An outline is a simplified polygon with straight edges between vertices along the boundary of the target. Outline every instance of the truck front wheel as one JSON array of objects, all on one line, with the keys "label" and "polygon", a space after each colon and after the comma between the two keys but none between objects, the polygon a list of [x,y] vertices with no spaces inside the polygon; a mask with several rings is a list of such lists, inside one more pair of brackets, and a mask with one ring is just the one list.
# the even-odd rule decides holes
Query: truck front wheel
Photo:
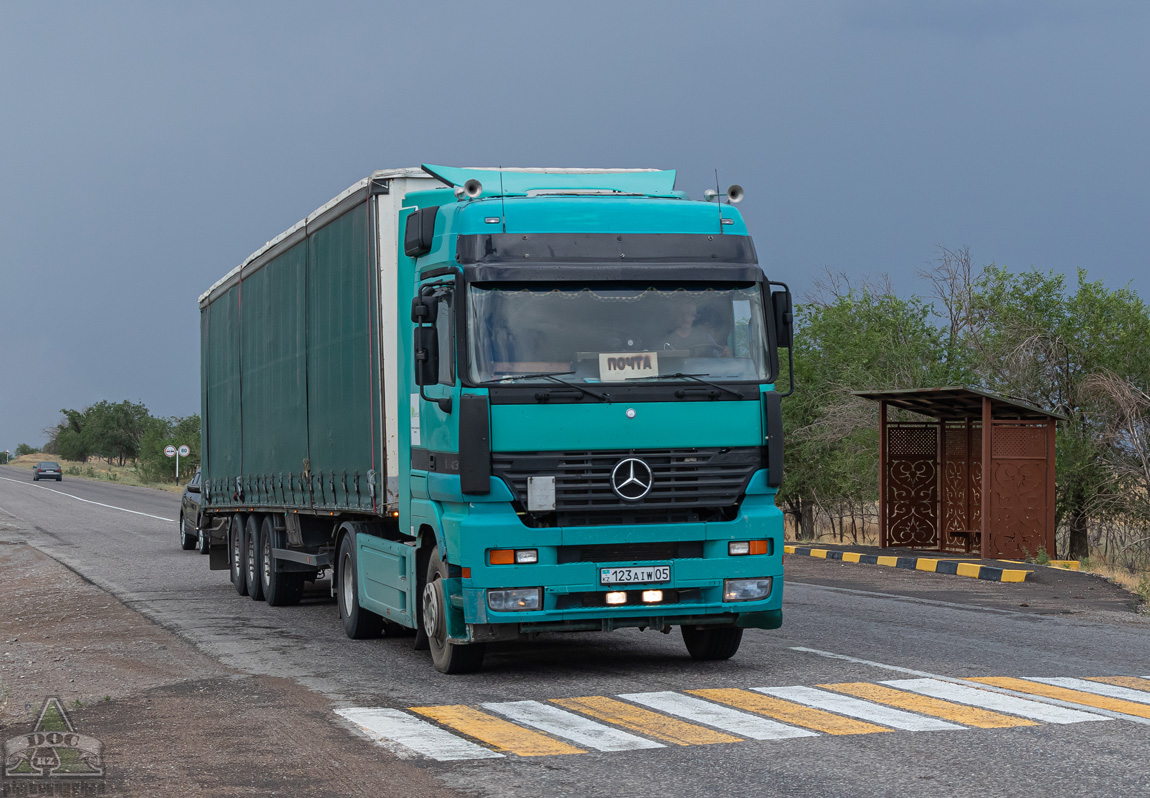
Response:
[{"label": "truck front wheel", "polygon": [[437,670],[446,674],[457,674],[473,672],[481,668],[485,652],[482,644],[463,645],[449,642],[447,632],[446,607],[442,581],[447,575],[447,568],[436,547],[431,553],[421,604],[423,628],[426,632],[433,663]]},{"label": "truck front wheel", "polygon": [[358,600],[356,545],[354,533],[348,533],[343,538],[340,544],[337,562],[338,594],[339,609],[346,635],[353,639],[362,639],[378,637],[382,634],[383,620],[381,616],[360,606]]},{"label": "truck front wheel", "polygon": [[691,657],[697,660],[723,660],[731,658],[739,649],[743,632],[741,627],[714,627],[682,626],[681,630],[684,641]]}]

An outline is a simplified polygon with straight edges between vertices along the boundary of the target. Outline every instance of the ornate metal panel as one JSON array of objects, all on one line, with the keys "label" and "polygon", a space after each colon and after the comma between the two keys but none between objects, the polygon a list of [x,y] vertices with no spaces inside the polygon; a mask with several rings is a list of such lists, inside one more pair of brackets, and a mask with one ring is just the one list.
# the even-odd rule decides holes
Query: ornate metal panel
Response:
[{"label": "ornate metal panel", "polygon": [[1053,498],[1047,495],[1050,454],[1047,450],[1047,423],[995,422],[993,429],[990,489],[991,493],[991,513],[989,557],[1020,558],[1035,554],[1040,546],[1046,546],[1047,536],[1048,503]]},{"label": "ornate metal panel", "polygon": [[938,546],[938,428],[936,424],[909,423],[888,423],[887,429],[885,497],[887,546],[928,547]]}]

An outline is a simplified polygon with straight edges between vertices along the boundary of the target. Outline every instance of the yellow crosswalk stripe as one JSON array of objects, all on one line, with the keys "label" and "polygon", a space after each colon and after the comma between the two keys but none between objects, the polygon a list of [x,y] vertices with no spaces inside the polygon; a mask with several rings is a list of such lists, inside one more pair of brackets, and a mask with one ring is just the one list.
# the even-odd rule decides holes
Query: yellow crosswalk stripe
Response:
[{"label": "yellow crosswalk stripe", "polygon": [[1122,677],[1086,677],[1088,680],[1138,690],[1150,692],[1150,679],[1138,677]]},{"label": "yellow crosswalk stripe", "polygon": [[989,685],[1056,699],[1073,703],[1150,719],[1150,705],[1138,703],[1040,683],[1009,677],[978,677],[970,680]]},{"label": "yellow crosswalk stripe", "polygon": [[609,723],[661,740],[680,745],[692,745],[741,742],[741,738],[669,717],[653,711],[607,697],[591,696],[577,698],[551,699],[552,702],[567,709],[579,712]]},{"label": "yellow crosswalk stripe", "polygon": [[410,707],[409,709],[492,746],[497,749],[521,756],[540,756],[585,753],[586,751],[538,732],[526,729],[507,721],[464,705]]},{"label": "yellow crosswalk stripe", "polygon": [[721,688],[690,690],[691,694],[798,726],[833,735],[865,734],[891,731],[884,727],[858,720],[844,717],[822,710],[803,706],[799,704],[742,689]]},{"label": "yellow crosswalk stripe", "polygon": [[866,683],[817,684],[819,687],[905,710],[941,718],[977,728],[1003,728],[1040,725],[1032,721],[978,708],[962,705],[885,686]]}]

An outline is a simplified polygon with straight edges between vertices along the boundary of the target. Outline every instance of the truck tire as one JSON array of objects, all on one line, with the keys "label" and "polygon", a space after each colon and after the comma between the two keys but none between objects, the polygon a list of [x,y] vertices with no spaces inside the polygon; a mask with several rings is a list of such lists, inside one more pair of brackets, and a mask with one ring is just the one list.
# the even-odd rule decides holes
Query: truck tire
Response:
[{"label": "truck tire", "polygon": [[301,600],[304,584],[304,573],[277,571],[272,551],[276,548],[283,548],[283,532],[275,529],[272,516],[264,516],[260,529],[260,577],[265,599],[270,606],[286,606],[298,604]]},{"label": "truck tire", "polygon": [[260,527],[261,515],[253,513],[247,517],[244,527],[244,538],[247,594],[255,601],[260,601],[264,599],[263,584],[260,576],[262,568],[261,560]]},{"label": "truck tire", "polygon": [[335,575],[337,579],[337,593],[340,616],[347,636],[353,639],[364,639],[378,637],[382,634],[383,619],[380,615],[360,607],[358,600],[357,564],[355,533],[350,532],[342,538],[339,548]]},{"label": "truck tire", "polygon": [[485,651],[483,644],[462,645],[450,642],[447,638],[446,606],[441,583],[447,576],[447,565],[441,560],[437,546],[431,553],[426,579],[421,598],[422,625],[427,635],[429,648],[434,666],[440,672],[447,674],[458,674],[474,672],[481,668]]},{"label": "truck tire", "polygon": [[182,550],[190,550],[195,547],[196,539],[194,535],[188,535],[186,520],[182,512],[179,514],[179,533]]},{"label": "truck tire", "polygon": [[690,656],[697,660],[723,660],[731,658],[739,649],[744,629],[737,627],[714,627],[682,626],[681,630],[683,638]]},{"label": "truck tire", "polygon": [[245,558],[246,548],[244,544],[244,517],[238,513],[231,516],[229,528],[229,547],[231,580],[239,595],[246,595],[246,573],[247,569]]}]

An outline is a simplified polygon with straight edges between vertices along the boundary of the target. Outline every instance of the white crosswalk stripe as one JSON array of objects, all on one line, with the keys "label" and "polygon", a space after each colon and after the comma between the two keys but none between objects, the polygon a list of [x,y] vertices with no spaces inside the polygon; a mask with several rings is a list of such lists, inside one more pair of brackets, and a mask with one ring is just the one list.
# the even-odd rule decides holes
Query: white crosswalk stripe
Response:
[{"label": "white crosswalk stripe", "polygon": [[931,679],[886,680],[880,683],[893,687],[941,699],[1001,712],[1053,724],[1069,724],[1088,721],[1104,721],[1110,718],[1092,713],[1050,705],[988,690]]},{"label": "white crosswalk stripe", "polygon": [[871,702],[810,687],[793,686],[773,688],[752,688],[758,692],[808,706],[908,731],[959,730],[967,727],[945,721],[879,705]]},{"label": "white crosswalk stripe", "polygon": [[1140,691],[1124,687],[1074,678],[1062,677],[1040,678],[1026,677],[1028,681],[1076,690],[1113,698],[1141,703],[1150,704],[1150,693]]},{"label": "white crosswalk stripe", "polygon": [[649,740],[591,720],[567,711],[535,701],[487,702],[480,706],[504,716],[513,721],[571,741],[579,745],[603,751],[616,751],[663,748],[663,744]]},{"label": "white crosswalk stripe", "polygon": [[340,715],[362,729],[378,743],[388,742],[396,743],[424,756],[441,761],[451,761],[487,758],[503,758],[504,755],[473,743],[431,724],[394,709],[384,708],[345,708],[335,710],[336,714]]},{"label": "white crosswalk stripe", "polygon": [[622,694],[620,698],[690,721],[707,725],[747,738],[759,740],[769,740],[818,736],[816,732],[793,727],[697,698],[670,691]]}]

